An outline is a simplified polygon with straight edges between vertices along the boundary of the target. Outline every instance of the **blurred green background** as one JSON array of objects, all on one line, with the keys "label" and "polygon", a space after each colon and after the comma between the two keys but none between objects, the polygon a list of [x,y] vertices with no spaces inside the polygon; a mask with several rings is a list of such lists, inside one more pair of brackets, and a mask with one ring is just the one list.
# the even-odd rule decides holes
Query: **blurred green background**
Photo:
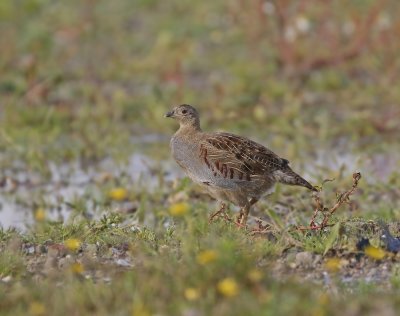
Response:
[{"label": "blurred green background", "polygon": [[[177,126],[163,120],[163,114],[174,105],[188,103],[198,107],[205,127],[209,129],[224,129],[242,133],[268,143],[281,154],[293,158],[300,153],[325,144],[330,149],[341,137],[347,143],[379,150],[386,144],[398,144],[400,107],[399,75],[400,71],[399,42],[400,30],[398,1],[238,1],[215,2],[122,0],[108,1],[61,1],[41,0],[7,1],[0,2],[0,149],[2,153],[1,167],[7,167],[9,158],[21,158],[35,168],[45,168],[47,160],[93,159],[111,155],[116,158],[133,150],[132,137],[147,134],[170,135]],[[298,149],[285,150],[291,141],[301,145]]]}]

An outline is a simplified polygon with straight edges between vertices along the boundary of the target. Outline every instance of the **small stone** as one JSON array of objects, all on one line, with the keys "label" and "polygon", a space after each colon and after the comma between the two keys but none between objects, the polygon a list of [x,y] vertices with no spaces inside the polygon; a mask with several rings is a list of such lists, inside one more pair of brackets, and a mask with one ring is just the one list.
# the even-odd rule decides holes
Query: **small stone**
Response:
[{"label": "small stone", "polygon": [[295,260],[296,266],[305,268],[309,268],[312,266],[313,260],[313,254],[310,252],[300,252],[296,254]]},{"label": "small stone", "polygon": [[54,244],[49,246],[48,247],[47,256],[50,257],[63,257],[66,255],[67,251],[66,247],[62,244]]},{"label": "small stone", "polygon": [[313,262],[313,264],[314,266],[320,263],[321,263],[322,257],[321,255],[315,255]]},{"label": "small stone", "polygon": [[33,245],[28,244],[30,245],[28,245],[26,244],[22,246],[23,250],[24,253],[25,251],[25,254],[34,254],[35,252],[35,246]]},{"label": "small stone", "polygon": [[124,267],[131,267],[133,266],[130,262],[129,260],[125,259],[118,259],[114,262],[119,266]]},{"label": "small stone", "polygon": [[7,276],[2,278],[1,281],[5,283],[10,283],[8,282],[12,281],[12,276],[10,275]]},{"label": "small stone", "polygon": [[67,255],[66,257],[62,258],[58,261],[58,268],[64,270],[68,268],[75,262],[74,258],[71,257],[73,256]]},{"label": "small stone", "polygon": [[85,248],[85,253],[89,256],[96,257],[97,255],[97,248],[96,244],[87,244]]}]

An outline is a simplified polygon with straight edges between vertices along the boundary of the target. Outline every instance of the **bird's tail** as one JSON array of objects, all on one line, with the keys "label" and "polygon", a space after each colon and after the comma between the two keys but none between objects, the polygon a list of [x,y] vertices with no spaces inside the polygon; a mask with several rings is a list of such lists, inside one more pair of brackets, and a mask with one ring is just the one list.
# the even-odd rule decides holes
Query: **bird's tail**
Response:
[{"label": "bird's tail", "polygon": [[274,174],[276,181],[286,184],[291,185],[302,186],[307,188],[313,191],[319,191],[307,181],[299,175],[293,171],[290,167],[287,167],[287,169],[275,171]]}]

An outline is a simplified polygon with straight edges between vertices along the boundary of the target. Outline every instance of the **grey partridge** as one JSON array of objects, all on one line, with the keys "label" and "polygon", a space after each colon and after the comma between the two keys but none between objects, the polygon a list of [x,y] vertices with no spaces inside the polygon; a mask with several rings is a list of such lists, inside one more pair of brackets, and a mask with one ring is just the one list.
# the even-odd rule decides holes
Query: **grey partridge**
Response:
[{"label": "grey partridge", "polygon": [[211,196],[221,202],[221,209],[225,209],[225,201],[240,207],[240,213],[237,220],[240,225],[246,225],[248,216],[251,206],[259,200],[261,196],[271,191],[276,182],[292,185],[302,186],[314,191],[318,191],[312,185],[292,170],[289,166],[289,161],[280,157],[265,147],[247,138],[224,132],[203,132],[200,127],[199,114],[195,108],[187,104],[183,104],[176,107],[164,116],[175,119],[179,122],[180,126],[178,130],[173,136],[170,143],[172,154],[177,163],[194,182],[199,184],[206,189]]}]

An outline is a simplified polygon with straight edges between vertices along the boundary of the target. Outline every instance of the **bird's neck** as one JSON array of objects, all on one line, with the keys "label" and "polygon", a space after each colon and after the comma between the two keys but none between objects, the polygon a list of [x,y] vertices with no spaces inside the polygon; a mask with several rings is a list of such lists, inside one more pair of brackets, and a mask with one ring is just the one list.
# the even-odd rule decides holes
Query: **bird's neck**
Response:
[{"label": "bird's neck", "polygon": [[185,137],[191,136],[195,134],[203,132],[202,131],[199,122],[193,122],[195,123],[187,124],[180,124],[180,126],[176,134],[178,134],[182,136],[187,136]]}]

